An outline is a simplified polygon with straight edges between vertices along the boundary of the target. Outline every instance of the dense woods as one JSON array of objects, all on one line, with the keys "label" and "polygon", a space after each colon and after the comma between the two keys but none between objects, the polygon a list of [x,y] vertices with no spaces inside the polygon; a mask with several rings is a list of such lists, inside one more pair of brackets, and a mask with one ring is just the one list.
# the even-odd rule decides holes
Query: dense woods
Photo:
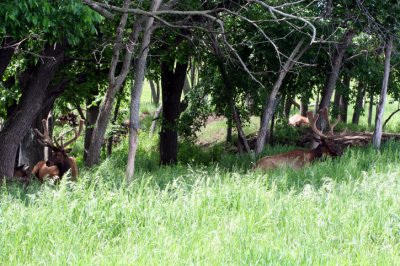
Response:
[{"label": "dense woods", "polygon": [[[85,0],[61,2],[36,1],[6,2],[1,3],[2,16],[0,57],[1,90],[0,175],[12,180],[14,169],[26,166],[31,167],[50,156],[38,142],[34,129],[42,129],[42,119],[48,120],[49,132],[61,133],[60,118],[66,115],[79,116],[86,121],[84,148],[80,154],[88,168],[97,165],[113,152],[114,138],[129,138],[126,180],[131,183],[134,174],[136,153],[139,140],[140,118],[140,101],[144,84],[150,84],[152,96],[160,117],[154,120],[153,131],[159,119],[159,161],[161,165],[178,164],[179,140],[187,139],[193,141],[210,116],[226,117],[227,142],[232,142],[232,128],[237,134],[236,150],[240,153],[260,154],[272,140],[275,126],[286,126],[291,113],[299,113],[305,118],[308,109],[317,113],[325,107],[333,117],[338,115],[344,125],[349,121],[349,108],[353,108],[351,123],[357,125],[362,114],[368,113],[368,124],[375,133],[351,132],[352,142],[342,135],[342,145],[349,146],[371,143],[379,149],[383,133],[383,116],[388,95],[392,101],[398,101],[397,62],[398,3],[371,1],[298,1],[218,1],[210,2],[182,1],[118,1],[105,3]],[[252,117],[260,117],[260,123],[255,142],[251,143],[243,128]],[[118,121],[123,121],[127,128],[125,136],[117,136]],[[329,118],[318,117],[317,126],[323,130]],[[309,148],[315,148],[319,142],[311,138]],[[372,117],[373,108],[377,108],[376,117]],[[107,154],[101,151],[107,145]],[[68,120],[69,126],[76,126]]]},{"label": "dense woods", "polygon": [[0,5],[0,180],[0,265],[46,264],[107,265],[252,265],[287,264],[399,265],[400,161],[400,76],[399,51],[400,2],[371,0],[201,0],[1,0]]},{"label": "dense woods", "polygon": [[[82,154],[86,166],[91,167],[103,160],[101,149],[109,135],[108,154],[112,152],[112,133],[105,133],[119,121],[128,119],[129,153],[127,161],[127,179],[132,180],[140,125],[140,99],[144,83],[151,83],[154,102],[161,100],[159,150],[161,164],[176,164],[180,138],[193,138],[211,114],[226,117],[228,133],[234,128],[238,135],[238,152],[263,152],[277,123],[285,123],[291,111],[305,114],[307,110],[328,107],[334,116],[339,114],[343,123],[348,121],[349,108],[354,108],[351,123],[358,124],[360,115],[376,107],[378,111],[371,123],[375,130],[372,139],[375,147],[379,149],[382,136],[383,118],[387,94],[393,102],[398,100],[397,63],[397,33],[399,5],[395,2],[361,1],[258,1],[138,1],[112,1],[107,3],[86,0],[65,2],[31,1],[6,1],[1,4],[1,90],[0,175],[11,178],[15,167],[25,164],[32,167],[38,159],[45,156],[42,149],[37,147],[33,129],[41,127],[41,120],[50,116],[56,118],[68,111],[86,119],[85,144]],[[251,146],[242,126],[253,116],[261,117],[256,144]],[[129,109],[129,114],[119,113],[120,107]],[[318,127],[324,127],[324,121],[318,121]],[[58,123],[50,123],[51,131]]]}]

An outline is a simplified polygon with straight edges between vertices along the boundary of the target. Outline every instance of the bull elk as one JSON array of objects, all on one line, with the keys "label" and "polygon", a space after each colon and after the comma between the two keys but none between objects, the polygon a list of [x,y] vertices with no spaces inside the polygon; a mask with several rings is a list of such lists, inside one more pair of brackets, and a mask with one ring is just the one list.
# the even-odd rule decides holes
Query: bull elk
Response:
[{"label": "bull elk", "polygon": [[[32,173],[38,177],[42,182],[47,176],[55,180],[61,179],[64,174],[71,168],[71,172],[72,180],[75,181],[77,180],[78,170],[75,158],[68,155],[71,150],[66,148],[70,144],[77,140],[81,133],[83,128],[84,120],[80,120],[79,129],[74,128],[62,134],[58,138],[54,138],[54,143],[50,136],[49,137],[49,132],[46,119],[43,119],[42,121],[44,132],[43,130],[43,135],[37,128],[35,131],[39,137],[38,141],[42,146],[49,147],[52,152],[50,158],[46,161],[40,161],[36,164],[32,170]],[[74,137],[70,140],[64,143],[64,135],[71,131],[74,131]]]},{"label": "bull elk", "polygon": [[289,123],[287,124],[297,127],[302,126],[309,125],[309,120],[308,118],[303,116],[299,114],[296,114],[289,118]]},{"label": "bull elk", "polygon": [[[316,139],[318,145],[315,149],[309,150],[295,150],[271,156],[264,157],[257,161],[253,169],[260,169],[267,170],[274,169],[280,167],[286,166],[290,167],[294,169],[299,169],[315,160],[324,156],[329,156],[334,157],[342,155],[342,150],[339,146],[334,143],[332,138],[334,137],[333,130],[339,121],[339,117],[333,125],[329,121],[327,109],[325,108],[320,110],[319,114],[313,115],[312,111],[307,113],[308,118],[312,131],[321,139]],[[317,128],[316,123],[318,119],[320,114],[327,122],[329,126],[329,132],[325,134]]]}]

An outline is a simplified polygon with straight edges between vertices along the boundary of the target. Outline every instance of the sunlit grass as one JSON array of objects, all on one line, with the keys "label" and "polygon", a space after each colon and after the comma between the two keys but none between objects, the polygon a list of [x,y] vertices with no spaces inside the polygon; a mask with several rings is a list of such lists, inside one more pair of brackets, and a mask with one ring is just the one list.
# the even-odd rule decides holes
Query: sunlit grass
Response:
[{"label": "sunlit grass", "polygon": [[[155,145],[151,140],[143,140],[139,149],[137,174],[133,183],[127,187],[123,180],[126,152],[125,148],[115,151],[114,155],[97,168],[90,171],[84,171],[78,184],[70,184],[64,180],[60,186],[34,184],[25,189],[18,186],[1,186],[0,194],[0,265],[179,265],[197,264],[206,265],[305,264],[364,265],[368,264],[389,265],[399,264],[400,222],[400,166],[400,144],[389,142],[379,154],[371,148],[350,150],[339,160],[328,160],[316,163],[299,171],[284,169],[266,173],[249,171],[251,161],[249,156],[223,155],[218,162],[207,165],[179,165],[175,167],[157,167]],[[283,151],[288,147],[275,147],[273,153]]]}]

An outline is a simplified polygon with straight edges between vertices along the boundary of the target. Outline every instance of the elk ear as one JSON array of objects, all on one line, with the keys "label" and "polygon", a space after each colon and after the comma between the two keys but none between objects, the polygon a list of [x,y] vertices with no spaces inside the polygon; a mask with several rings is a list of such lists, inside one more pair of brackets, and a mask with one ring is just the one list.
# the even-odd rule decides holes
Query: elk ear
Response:
[{"label": "elk ear", "polygon": [[73,149],[69,148],[64,150],[66,154],[69,154],[72,150]]}]

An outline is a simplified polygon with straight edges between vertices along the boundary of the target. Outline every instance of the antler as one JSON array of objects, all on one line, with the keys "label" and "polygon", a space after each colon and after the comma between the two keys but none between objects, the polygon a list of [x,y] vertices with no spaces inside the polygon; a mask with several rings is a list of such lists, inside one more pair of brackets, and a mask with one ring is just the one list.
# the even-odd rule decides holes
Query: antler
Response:
[{"label": "antler", "polygon": [[[53,142],[50,136],[49,137],[49,132],[46,119],[43,119],[42,122],[44,130],[42,134],[38,129],[34,128],[35,132],[39,135],[38,141],[41,145],[49,147],[53,149],[62,149],[74,142],[80,135],[83,129],[84,121],[85,120],[80,120],[79,128],[78,131],[74,128],[65,132],[58,137],[59,138],[54,138],[55,145]],[[64,143],[64,135],[72,131],[74,131],[75,135],[72,139]]]},{"label": "antler", "polygon": [[[333,131],[334,127],[337,125],[340,120],[340,119],[339,115],[335,123],[333,124],[330,123],[328,115],[328,111],[326,107],[320,110],[318,114],[314,115],[312,111],[307,112],[307,116],[308,118],[312,129],[315,134],[322,138],[328,138],[334,134]],[[329,131],[328,135],[323,134],[322,131],[317,128],[316,124],[317,120],[318,122],[319,114],[321,114],[323,118],[327,121],[329,127]]]},{"label": "antler", "polygon": [[45,119],[42,120],[43,130],[43,134],[36,128],[34,129],[40,138],[38,138],[38,141],[41,145],[52,148],[53,149],[58,147],[54,145],[49,135],[48,125],[47,124],[47,120]]},{"label": "antler", "polygon": [[62,138],[65,134],[64,133],[61,137],[62,148],[63,147],[66,147],[72,143],[77,140],[77,139],[80,135],[82,131],[84,123],[85,120],[80,120],[78,132],[76,129],[77,128],[71,129],[73,130],[75,134],[74,138],[73,138],[65,143],[66,144],[62,143],[63,142],[63,138]]},{"label": "antler", "polygon": [[333,130],[338,123],[339,123],[340,119],[340,115],[338,115],[336,122],[333,124],[331,124],[329,118],[328,114],[328,110],[325,106],[324,108],[322,108],[319,112],[322,116],[327,122],[329,127],[329,134],[331,135],[335,134],[333,132]]}]

